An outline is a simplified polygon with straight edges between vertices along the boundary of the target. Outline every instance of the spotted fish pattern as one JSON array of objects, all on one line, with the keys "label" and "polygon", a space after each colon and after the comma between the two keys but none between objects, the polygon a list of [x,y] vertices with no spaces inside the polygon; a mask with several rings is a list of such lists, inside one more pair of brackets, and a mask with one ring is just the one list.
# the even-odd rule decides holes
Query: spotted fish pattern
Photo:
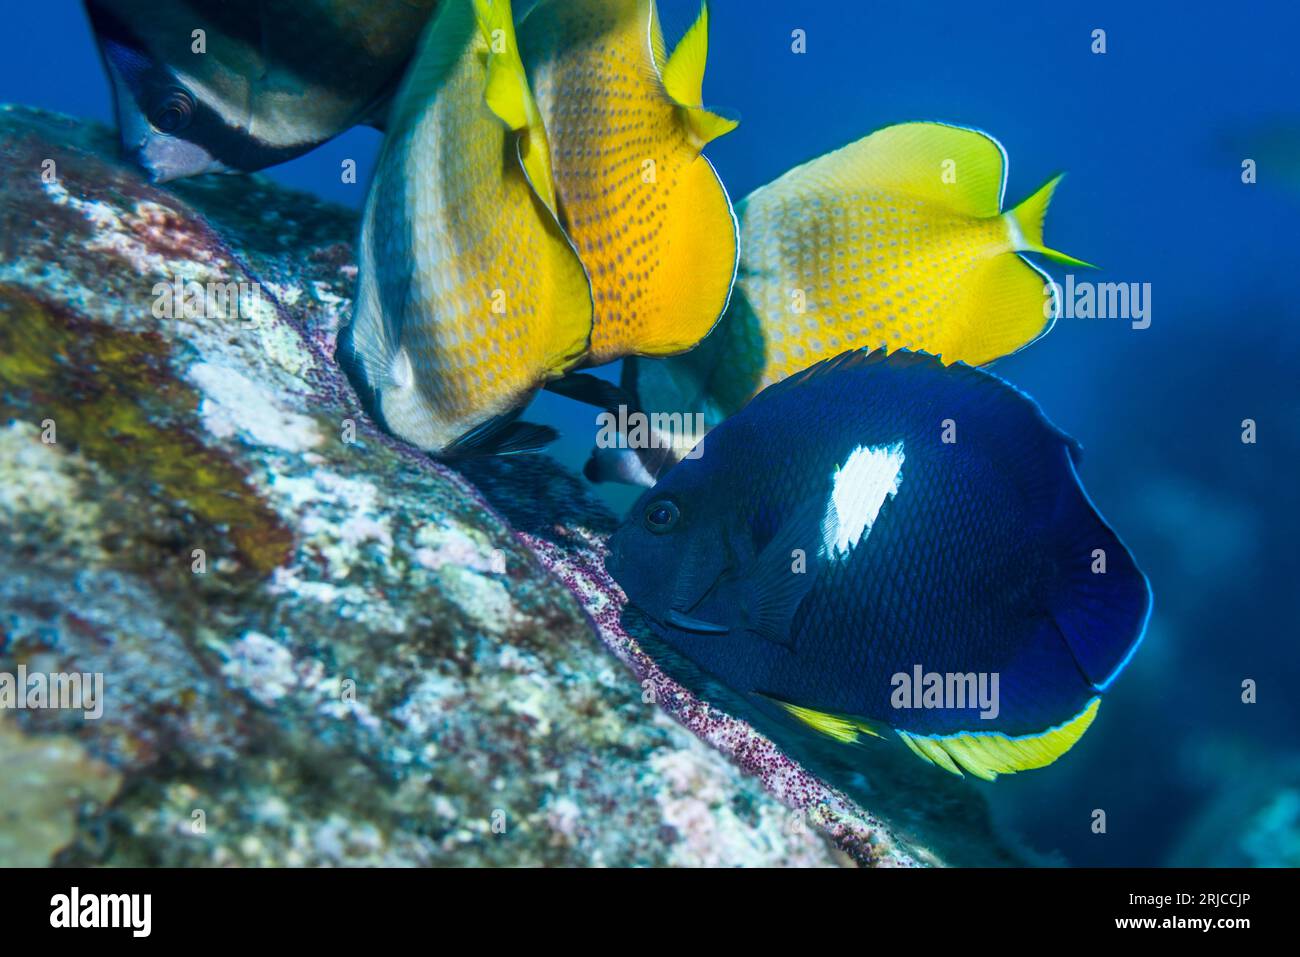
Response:
[{"label": "spotted fish pattern", "polygon": [[735,125],[704,110],[698,102],[707,13],[667,58],[654,4],[648,0],[544,0],[520,23],[520,43],[551,147],[557,191],[566,226],[590,275],[594,309],[589,364],[605,363],[626,355],[671,355],[691,348],[708,333],[726,307],[734,276],[737,253],[734,215],[727,195],[711,164],[699,152],[706,141]]}]

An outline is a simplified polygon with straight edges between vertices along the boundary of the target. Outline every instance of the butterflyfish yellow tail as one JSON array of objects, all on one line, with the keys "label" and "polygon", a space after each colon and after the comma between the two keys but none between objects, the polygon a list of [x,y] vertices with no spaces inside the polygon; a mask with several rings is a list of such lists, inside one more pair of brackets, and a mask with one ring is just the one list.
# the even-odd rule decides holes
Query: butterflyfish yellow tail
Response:
[{"label": "butterflyfish yellow tail", "polygon": [[739,122],[704,109],[702,102],[702,89],[708,49],[708,5],[702,3],[698,17],[679,42],[662,68],[662,81],[669,96],[683,111],[685,123],[693,145],[700,149],[710,141],[735,129]]},{"label": "butterflyfish yellow tail", "polygon": [[519,156],[530,183],[552,213],[557,213],[556,195],[546,132],[519,53],[510,0],[474,0],[475,17],[487,48],[487,76],[485,100],[489,108],[511,129],[520,132]]},{"label": "butterflyfish yellow tail", "polygon": [[1014,248],[1019,252],[1031,252],[1039,254],[1056,263],[1083,268],[1095,268],[1092,264],[1044,246],[1043,225],[1048,207],[1056,188],[1064,177],[1064,172],[1053,177],[1032,195],[1005,214],[1011,226]]}]

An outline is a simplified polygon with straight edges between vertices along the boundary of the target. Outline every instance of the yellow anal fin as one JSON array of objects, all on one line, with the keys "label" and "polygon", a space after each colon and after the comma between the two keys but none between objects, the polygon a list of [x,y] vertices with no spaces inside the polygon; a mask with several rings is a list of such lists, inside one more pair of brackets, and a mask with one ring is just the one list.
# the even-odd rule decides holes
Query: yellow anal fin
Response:
[{"label": "yellow anal fin", "polygon": [[1013,248],[1018,251],[1038,253],[1057,263],[1084,268],[1095,268],[1092,264],[1044,246],[1043,226],[1048,206],[1056,188],[1065,175],[1061,173],[1055,176],[1029,197],[1005,214],[1011,228]]},{"label": "yellow anal fin", "polygon": [[703,107],[703,79],[707,60],[708,42],[708,4],[702,4],[698,17],[679,42],[662,67],[662,81],[667,94],[680,106],[683,119],[693,144],[700,149],[710,141],[738,127],[737,121],[712,112]]},{"label": "yellow anal fin", "polygon": [[986,780],[994,780],[997,775],[1039,768],[1049,765],[1070,749],[1091,725],[1099,707],[1100,697],[1094,697],[1080,713],[1066,723],[1041,733],[1014,737],[1000,733],[972,732],[938,736],[923,736],[900,730],[896,732],[912,751],[925,760],[960,776],[965,771]]},{"label": "yellow anal fin", "polygon": [[549,147],[543,122],[531,90],[518,48],[510,0],[474,0],[475,14],[483,40],[487,45],[487,77],[485,100],[489,108],[511,129],[520,133],[519,156],[530,182],[540,197],[553,214],[558,213]]},{"label": "yellow anal fin", "polygon": [[959,311],[952,312],[934,344],[934,350],[947,363],[960,360],[972,365],[980,365],[1014,352],[1035,340],[1049,328],[1056,315],[1058,305],[1050,278],[1015,252],[1007,251],[985,260],[967,282],[967,293]]},{"label": "yellow anal fin", "polygon": [[768,696],[764,696],[778,705],[794,718],[815,731],[842,743],[855,743],[863,733],[876,737],[881,737],[871,723],[864,719],[824,712],[803,707]]}]

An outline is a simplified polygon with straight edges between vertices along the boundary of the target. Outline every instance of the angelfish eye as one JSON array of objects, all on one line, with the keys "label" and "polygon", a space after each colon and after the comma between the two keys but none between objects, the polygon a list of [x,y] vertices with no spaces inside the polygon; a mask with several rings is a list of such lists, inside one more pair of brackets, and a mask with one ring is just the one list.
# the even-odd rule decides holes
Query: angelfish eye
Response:
[{"label": "angelfish eye", "polygon": [[645,525],[648,530],[655,533],[663,533],[669,531],[676,523],[680,514],[676,505],[668,500],[658,500],[648,506],[645,513]]},{"label": "angelfish eye", "polygon": [[150,116],[150,123],[159,132],[170,135],[180,132],[190,124],[196,107],[194,99],[188,91],[175,87],[168,90],[155,107]]}]

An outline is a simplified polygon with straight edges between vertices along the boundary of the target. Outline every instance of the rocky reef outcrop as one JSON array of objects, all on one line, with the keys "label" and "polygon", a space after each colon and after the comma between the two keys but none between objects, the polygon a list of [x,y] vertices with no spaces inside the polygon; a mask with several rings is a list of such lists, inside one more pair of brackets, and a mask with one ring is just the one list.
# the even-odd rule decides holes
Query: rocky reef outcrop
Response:
[{"label": "rocky reef outcrop", "polygon": [[117,160],[110,132],[71,119],[10,106],[0,116],[0,460],[0,674],[102,676],[102,715],[55,707],[0,708],[0,864],[225,865],[772,865],[1006,863],[1015,857],[991,832],[977,791],[922,766],[863,772],[782,751],[769,735],[710,706],[661,670],[621,619],[622,594],[602,571],[601,544],[615,522],[575,477],[541,455],[448,467],[378,432],[333,362],[333,339],[353,291],[355,215],[255,177],[208,177],[159,190]]}]

